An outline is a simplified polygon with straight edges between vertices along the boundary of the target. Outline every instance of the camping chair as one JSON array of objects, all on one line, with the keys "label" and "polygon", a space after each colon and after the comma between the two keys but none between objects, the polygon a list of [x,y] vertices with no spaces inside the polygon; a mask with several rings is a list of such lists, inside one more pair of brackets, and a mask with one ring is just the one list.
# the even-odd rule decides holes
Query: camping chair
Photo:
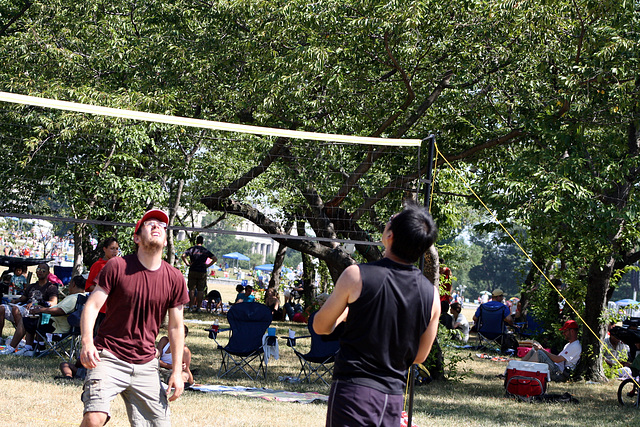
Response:
[{"label": "camping chair", "polygon": [[520,326],[517,332],[520,337],[524,339],[531,339],[536,337],[544,332],[544,327],[538,320],[533,317],[531,313],[527,312],[525,318],[525,322],[516,323],[516,326]]},{"label": "camping chair", "polygon": [[480,307],[477,329],[478,347],[496,350],[502,348],[504,337],[506,334],[506,327],[503,315],[504,309],[501,307],[488,307],[483,303]]},{"label": "camping chair", "polygon": [[[301,365],[301,369],[297,377],[300,381],[306,381],[313,384],[319,380],[328,386],[330,384],[324,379],[325,375],[331,377],[333,369],[333,364],[336,355],[339,349],[339,342],[336,338],[332,337],[318,335],[313,328],[313,320],[316,313],[313,313],[310,317],[308,323],[308,328],[310,335],[293,338],[288,338],[287,344],[291,346]],[[302,338],[311,338],[311,345],[308,353],[303,354],[295,348],[295,341]]]},{"label": "camping chair", "polygon": [[80,320],[82,312],[88,296],[84,294],[80,294],[77,298],[75,307],[73,311],[67,315],[67,320],[71,328],[69,332],[62,334],[53,334],[51,341],[47,340],[40,330],[36,330],[36,337],[37,341],[44,342],[46,349],[39,353],[37,357],[42,357],[54,353],[63,360],[74,364],[76,356],[79,352],[81,346],[80,331]]},{"label": "camping chair", "polygon": [[267,368],[264,361],[263,337],[272,320],[271,309],[265,305],[255,302],[251,303],[247,302],[233,305],[226,314],[230,326],[231,334],[227,345],[223,346],[218,343],[217,334],[210,330],[210,337],[216,341],[221,352],[222,360],[218,374],[219,378],[239,372],[243,372],[250,380],[265,379]]}]

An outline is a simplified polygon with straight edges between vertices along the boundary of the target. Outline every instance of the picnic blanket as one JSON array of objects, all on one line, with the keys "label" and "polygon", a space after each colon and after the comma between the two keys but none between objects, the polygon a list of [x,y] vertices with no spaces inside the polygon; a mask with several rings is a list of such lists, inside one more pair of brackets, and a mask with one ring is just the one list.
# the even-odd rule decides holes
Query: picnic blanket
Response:
[{"label": "picnic blanket", "polygon": [[303,393],[269,389],[265,388],[252,388],[236,386],[210,385],[195,385],[190,388],[197,391],[232,395],[235,396],[241,396],[261,398],[269,401],[296,402],[307,404],[317,400],[327,402],[329,396],[314,392]]}]

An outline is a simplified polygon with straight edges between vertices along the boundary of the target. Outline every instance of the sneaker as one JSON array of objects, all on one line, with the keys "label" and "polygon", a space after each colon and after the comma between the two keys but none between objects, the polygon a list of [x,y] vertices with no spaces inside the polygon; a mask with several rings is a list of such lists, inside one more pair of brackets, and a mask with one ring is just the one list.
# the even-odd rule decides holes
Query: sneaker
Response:
[{"label": "sneaker", "polygon": [[27,349],[26,347],[16,351],[14,355],[19,356],[33,357],[35,354],[35,350],[31,349]]},{"label": "sneaker", "polygon": [[11,347],[12,346],[8,345],[4,349],[0,351],[0,355],[7,355],[12,354],[16,351],[15,348]]}]

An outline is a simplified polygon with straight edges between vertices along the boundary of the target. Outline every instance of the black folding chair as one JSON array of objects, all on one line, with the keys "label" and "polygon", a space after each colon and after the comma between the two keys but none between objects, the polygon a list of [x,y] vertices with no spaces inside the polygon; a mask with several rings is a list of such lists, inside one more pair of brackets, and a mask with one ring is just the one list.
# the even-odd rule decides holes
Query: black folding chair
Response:
[{"label": "black folding chair", "polygon": [[[267,367],[264,360],[263,337],[272,320],[271,309],[265,305],[254,302],[244,302],[232,306],[227,313],[227,319],[229,323],[231,333],[228,344],[224,347],[217,342],[217,333],[208,328],[210,335],[217,343],[222,355],[221,365],[218,374],[219,378],[241,372],[245,374],[250,380],[266,379]],[[221,329],[220,332],[228,329]]]},{"label": "black folding chair", "polygon": [[[340,348],[338,339],[330,336],[318,335],[313,329],[313,322],[316,312],[310,316],[308,323],[308,328],[310,335],[293,338],[288,338],[288,345],[291,346],[299,360],[301,368],[297,379],[311,383],[322,381],[327,387],[330,383],[325,380],[326,375],[330,380],[333,370],[333,365],[336,355]],[[304,354],[298,351],[295,347],[295,341],[304,338],[311,338],[311,344],[309,352]]]}]

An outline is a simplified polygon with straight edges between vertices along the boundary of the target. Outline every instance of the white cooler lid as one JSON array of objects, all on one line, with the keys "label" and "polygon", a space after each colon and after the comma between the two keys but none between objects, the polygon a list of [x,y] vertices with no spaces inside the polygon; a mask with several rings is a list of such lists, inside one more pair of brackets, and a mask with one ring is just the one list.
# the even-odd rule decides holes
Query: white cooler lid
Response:
[{"label": "white cooler lid", "polygon": [[507,369],[515,369],[523,371],[532,372],[539,372],[549,374],[549,366],[544,363],[540,363],[524,361],[516,360],[510,360],[507,365]]}]

